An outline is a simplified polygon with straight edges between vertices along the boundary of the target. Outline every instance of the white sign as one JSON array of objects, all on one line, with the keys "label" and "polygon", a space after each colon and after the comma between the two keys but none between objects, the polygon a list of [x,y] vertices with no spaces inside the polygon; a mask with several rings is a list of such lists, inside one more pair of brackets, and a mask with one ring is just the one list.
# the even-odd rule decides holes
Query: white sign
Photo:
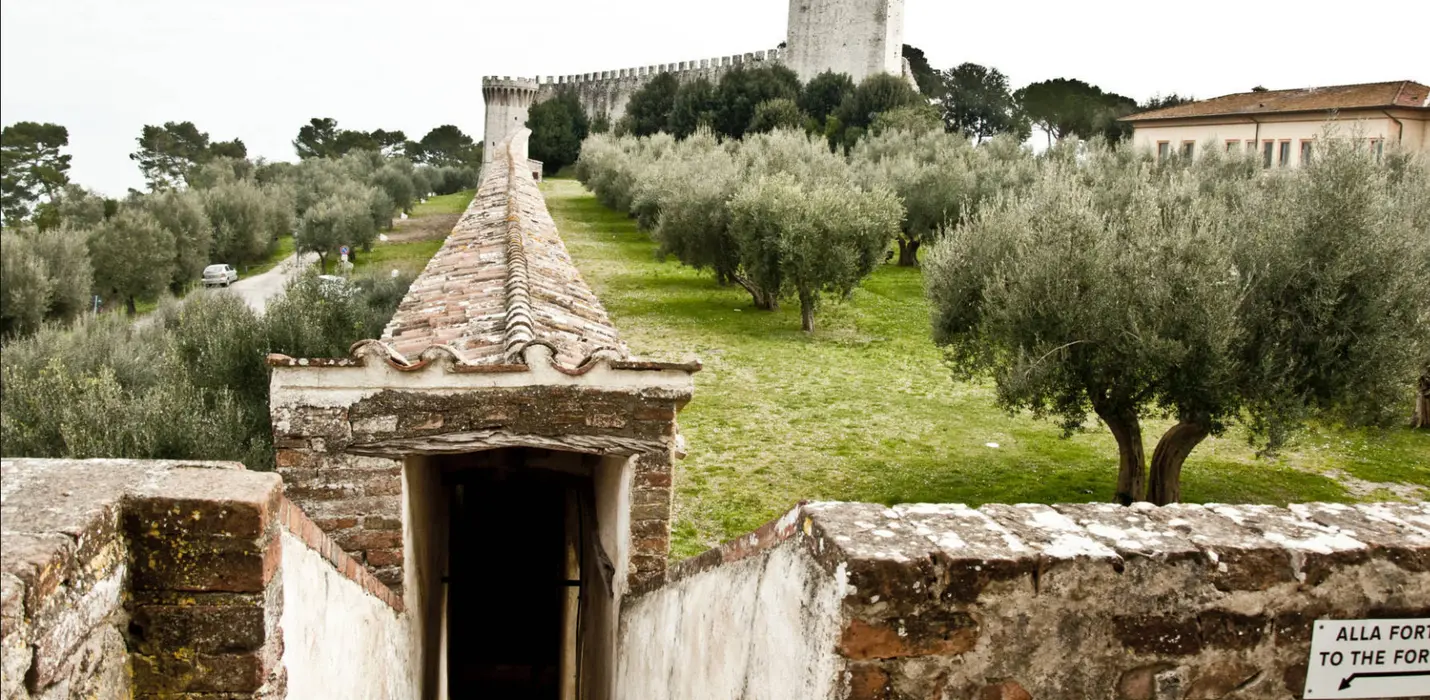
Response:
[{"label": "white sign", "polygon": [[1346,620],[1317,620],[1315,624],[1304,696],[1306,700],[1342,698],[1397,698],[1430,695],[1430,618],[1422,619]]}]

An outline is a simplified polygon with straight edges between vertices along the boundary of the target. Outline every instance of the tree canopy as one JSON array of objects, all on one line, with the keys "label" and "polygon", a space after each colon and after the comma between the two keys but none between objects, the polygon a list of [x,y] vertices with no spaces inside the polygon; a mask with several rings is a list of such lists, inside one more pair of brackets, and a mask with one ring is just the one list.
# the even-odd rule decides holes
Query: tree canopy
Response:
[{"label": "tree canopy", "polygon": [[627,105],[626,113],[622,120],[628,133],[638,136],[647,136],[655,133],[672,131],[671,120],[680,83],[675,74],[666,72],[656,75],[632,95]]},{"label": "tree canopy", "polygon": [[29,217],[42,196],[50,200],[69,181],[70,155],[60,151],[68,145],[68,132],[64,126],[50,123],[18,122],[0,130],[0,216],[5,226],[13,226]]},{"label": "tree canopy", "polygon": [[532,133],[529,140],[529,153],[532,158],[542,161],[544,171],[548,174],[554,174],[562,168],[575,162],[579,157],[582,142],[589,133],[589,123],[576,92],[566,89],[530,109],[527,124]]},{"label": "tree canopy", "polygon": [[162,126],[144,125],[137,140],[138,148],[129,158],[137,162],[151,191],[170,189],[186,183],[189,173],[197,167],[217,157],[242,159],[247,157],[247,147],[238,139],[226,142],[212,142],[208,133],[200,131],[192,122],[165,122]]},{"label": "tree canopy", "polygon": [[943,120],[947,129],[980,141],[1007,132],[1025,140],[1031,131],[1010,90],[1007,77],[997,69],[971,63],[965,63],[940,73]]},{"label": "tree canopy", "polygon": [[417,144],[417,153],[409,153],[414,161],[438,167],[480,167],[482,160],[482,144],[476,141],[456,126],[448,124],[432,128]]},{"label": "tree canopy", "polygon": [[908,44],[902,44],[902,58],[908,61],[910,70],[918,87],[919,92],[930,98],[936,97],[942,90],[941,79],[939,72],[932,68],[923,51]]},{"label": "tree canopy", "polygon": [[800,83],[796,74],[783,65],[771,64],[752,68],[740,66],[726,73],[721,78],[716,92],[717,110],[715,117],[715,129],[718,134],[732,138],[741,138],[753,119],[756,106],[762,102],[775,99],[797,99],[800,94]]},{"label": "tree canopy", "polygon": [[1116,120],[1135,111],[1137,106],[1134,100],[1099,88],[1079,80],[1059,78],[1030,84],[1015,92],[1014,97],[1024,115],[1047,134],[1049,141],[1075,136],[1086,140],[1100,135],[1114,142],[1129,134],[1130,130]]},{"label": "tree canopy", "polygon": [[[1053,154],[1026,195],[1002,201],[947,232],[924,267],[934,313],[934,335],[959,373],[993,375],[1002,406],[1055,418],[1069,431],[1080,429],[1090,412],[1107,425],[1119,445],[1118,501],[1178,501],[1182,464],[1200,442],[1239,420],[1256,439],[1273,448],[1309,418],[1354,424],[1385,423],[1395,419],[1430,345],[1430,326],[1424,324],[1430,254],[1406,199],[1387,185],[1390,173],[1350,142],[1324,138],[1315,164],[1285,177],[1263,178],[1252,160],[1211,149],[1195,163],[1153,164],[1148,154],[1093,145],[1082,159]],[[1147,480],[1141,420],[1166,415],[1177,421],[1157,442]]]}]

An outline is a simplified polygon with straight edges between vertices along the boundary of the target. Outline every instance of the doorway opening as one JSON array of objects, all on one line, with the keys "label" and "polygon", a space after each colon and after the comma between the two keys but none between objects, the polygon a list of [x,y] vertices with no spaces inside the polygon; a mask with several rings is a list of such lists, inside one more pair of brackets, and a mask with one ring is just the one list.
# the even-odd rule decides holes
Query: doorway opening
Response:
[{"label": "doorway opening", "polygon": [[531,448],[511,448],[456,455],[432,456],[408,462],[441,483],[431,494],[442,502],[419,509],[429,512],[434,529],[441,531],[435,569],[441,572],[440,653],[439,696],[455,700],[490,698],[521,700],[571,700],[607,698],[609,647],[614,635],[611,545],[619,541],[613,519],[598,516],[623,482],[624,459]]}]

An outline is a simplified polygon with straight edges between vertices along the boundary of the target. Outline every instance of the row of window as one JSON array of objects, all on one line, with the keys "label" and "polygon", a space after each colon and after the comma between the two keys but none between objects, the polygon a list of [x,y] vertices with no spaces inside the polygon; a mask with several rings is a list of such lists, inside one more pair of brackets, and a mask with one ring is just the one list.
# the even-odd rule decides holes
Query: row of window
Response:
[{"label": "row of window", "polygon": [[[1263,168],[1290,167],[1292,163],[1292,149],[1293,141],[1289,139],[1275,140],[1268,139],[1261,142],[1261,159]],[[1244,147],[1247,154],[1256,154],[1258,146],[1256,140],[1246,140],[1230,139],[1225,142],[1226,153],[1233,153]],[[1311,164],[1314,154],[1314,139],[1301,139],[1299,144],[1300,164],[1304,166]],[[1196,152],[1197,142],[1189,140],[1181,142],[1180,156],[1185,159],[1192,159]],[[1383,139],[1368,139],[1368,146],[1378,162],[1383,154],[1384,143]],[[1162,141],[1157,143],[1157,155],[1159,162],[1171,156],[1172,142]]]}]

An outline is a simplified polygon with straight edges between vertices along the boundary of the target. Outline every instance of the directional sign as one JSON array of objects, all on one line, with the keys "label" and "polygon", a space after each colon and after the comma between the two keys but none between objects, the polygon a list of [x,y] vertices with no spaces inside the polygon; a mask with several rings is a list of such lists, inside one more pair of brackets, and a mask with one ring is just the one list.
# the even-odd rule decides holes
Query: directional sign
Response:
[{"label": "directional sign", "polygon": [[1341,698],[1397,698],[1430,695],[1430,618],[1421,619],[1347,620],[1319,620],[1315,623],[1304,698],[1310,700]]},{"label": "directional sign", "polygon": [[345,256],[349,255],[351,249],[345,245],[340,247],[340,255]]}]

